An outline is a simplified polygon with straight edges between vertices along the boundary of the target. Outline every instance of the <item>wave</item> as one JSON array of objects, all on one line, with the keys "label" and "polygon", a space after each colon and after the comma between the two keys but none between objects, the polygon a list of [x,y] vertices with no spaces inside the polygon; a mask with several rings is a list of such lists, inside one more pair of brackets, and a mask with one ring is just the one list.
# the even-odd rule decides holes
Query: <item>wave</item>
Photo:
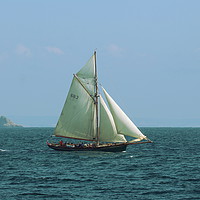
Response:
[{"label": "wave", "polygon": [[9,150],[0,149],[0,152],[9,151]]}]

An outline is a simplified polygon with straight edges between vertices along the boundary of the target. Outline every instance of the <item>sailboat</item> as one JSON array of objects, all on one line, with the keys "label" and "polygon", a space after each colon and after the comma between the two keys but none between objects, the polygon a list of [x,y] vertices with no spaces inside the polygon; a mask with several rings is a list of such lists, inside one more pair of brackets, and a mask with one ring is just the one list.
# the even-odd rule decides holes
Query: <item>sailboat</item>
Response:
[{"label": "sailboat", "polygon": [[[99,151],[118,152],[125,151],[128,145],[146,143],[151,143],[152,141],[147,138],[136,126],[122,110],[104,88],[101,87],[107,101],[107,105],[99,91],[99,87],[97,74],[96,55],[96,50],[87,63],[81,68],[79,72],[73,75],[74,76],[63,108],[55,129],[53,136],[64,138],[69,138],[74,139],[78,143],[63,142],[61,141],[57,143],[47,141],[47,145],[54,150],[65,151]],[[132,141],[127,141],[126,136],[132,137]],[[85,141],[84,143],[80,143],[80,141]]]}]

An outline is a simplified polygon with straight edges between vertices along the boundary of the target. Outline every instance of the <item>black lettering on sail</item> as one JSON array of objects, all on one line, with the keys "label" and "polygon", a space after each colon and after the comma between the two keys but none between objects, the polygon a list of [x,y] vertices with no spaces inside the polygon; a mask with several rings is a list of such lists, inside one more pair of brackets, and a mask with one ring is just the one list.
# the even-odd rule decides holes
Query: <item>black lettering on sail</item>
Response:
[{"label": "black lettering on sail", "polygon": [[71,98],[76,99],[80,98],[79,97],[79,96],[71,93]]}]

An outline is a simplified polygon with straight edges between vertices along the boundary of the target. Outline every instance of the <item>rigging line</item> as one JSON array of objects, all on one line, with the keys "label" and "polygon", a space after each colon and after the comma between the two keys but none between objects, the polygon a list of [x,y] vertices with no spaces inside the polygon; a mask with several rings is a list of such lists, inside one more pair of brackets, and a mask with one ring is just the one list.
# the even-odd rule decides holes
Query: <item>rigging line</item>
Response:
[{"label": "rigging line", "polygon": [[87,89],[80,80],[76,74],[73,74],[74,76],[85,90],[88,94],[93,100],[95,102],[96,102],[94,98],[89,92]]}]

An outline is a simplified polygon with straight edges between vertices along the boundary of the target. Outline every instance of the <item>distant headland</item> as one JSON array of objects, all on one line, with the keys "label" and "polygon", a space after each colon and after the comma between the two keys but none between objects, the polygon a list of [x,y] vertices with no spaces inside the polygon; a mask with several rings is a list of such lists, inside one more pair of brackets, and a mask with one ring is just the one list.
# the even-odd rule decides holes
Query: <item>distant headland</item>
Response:
[{"label": "distant headland", "polygon": [[15,124],[15,123],[8,119],[4,116],[0,116],[0,128],[5,127],[5,128],[20,127],[24,127],[21,125]]}]

